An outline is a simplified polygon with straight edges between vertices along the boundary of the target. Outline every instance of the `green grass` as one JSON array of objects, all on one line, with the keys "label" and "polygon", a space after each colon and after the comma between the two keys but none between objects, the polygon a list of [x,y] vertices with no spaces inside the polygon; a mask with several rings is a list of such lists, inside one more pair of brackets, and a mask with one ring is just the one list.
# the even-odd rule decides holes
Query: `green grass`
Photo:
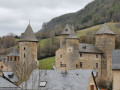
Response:
[{"label": "green grass", "polygon": [[39,65],[40,69],[50,69],[51,70],[52,69],[52,65],[50,65],[55,63],[55,57],[49,57],[51,58],[47,58],[40,60],[39,61]]}]

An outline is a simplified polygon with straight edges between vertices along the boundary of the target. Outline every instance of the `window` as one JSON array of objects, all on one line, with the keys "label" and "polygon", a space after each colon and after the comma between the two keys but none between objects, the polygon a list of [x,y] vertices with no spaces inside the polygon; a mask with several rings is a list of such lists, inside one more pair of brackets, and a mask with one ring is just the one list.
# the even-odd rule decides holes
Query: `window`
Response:
[{"label": "window", "polygon": [[82,62],[80,62],[80,68],[82,68]]},{"label": "window", "polygon": [[82,57],[82,53],[80,53],[80,57]]},{"label": "window", "polygon": [[0,67],[3,68],[3,66]]},{"label": "window", "polygon": [[98,54],[96,54],[96,58],[98,58]]},{"label": "window", "polygon": [[25,50],[26,50],[25,46],[24,49]]},{"label": "window", "polygon": [[96,63],[96,68],[98,68],[98,63]]},{"label": "window", "polygon": [[60,55],[60,58],[62,58],[62,55]]},{"label": "window", "polygon": [[94,90],[94,85],[91,85],[91,89],[89,90]]},{"label": "window", "polygon": [[40,87],[45,87],[47,82],[45,81],[41,81],[40,83]]},{"label": "window", "polygon": [[10,59],[12,62],[12,57]]},{"label": "window", "polygon": [[16,56],[15,58],[15,62],[17,60]]},{"label": "window", "polygon": [[60,67],[66,67],[66,64],[62,64],[62,62],[60,62]]},{"label": "window", "polygon": [[26,55],[25,54],[24,52],[24,59]]},{"label": "window", "polygon": [[68,50],[71,51],[71,49]]},{"label": "window", "polygon": [[76,64],[76,68],[78,68],[78,64]]}]

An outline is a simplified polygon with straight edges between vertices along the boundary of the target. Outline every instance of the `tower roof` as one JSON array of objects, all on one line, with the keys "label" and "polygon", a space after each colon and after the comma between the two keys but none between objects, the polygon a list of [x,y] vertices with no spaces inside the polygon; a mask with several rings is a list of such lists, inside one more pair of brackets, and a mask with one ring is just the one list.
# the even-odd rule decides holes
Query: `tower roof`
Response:
[{"label": "tower roof", "polygon": [[71,27],[67,24],[64,29],[62,33],[60,34],[62,35],[66,35],[75,34],[74,29],[75,28]]},{"label": "tower roof", "polygon": [[115,33],[113,33],[107,25],[106,22],[102,27],[102,28],[97,31],[96,35],[107,34],[115,35]]},{"label": "tower roof", "polygon": [[6,56],[19,56],[19,54],[17,50],[15,49],[17,48],[13,48],[13,50]]},{"label": "tower roof", "polygon": [[29,24],[26,29],[25,32],[21,34],[20,42],[21,41],[32,41],[37,42],[39,40],[37,40],[31,27],[30,24]]}]

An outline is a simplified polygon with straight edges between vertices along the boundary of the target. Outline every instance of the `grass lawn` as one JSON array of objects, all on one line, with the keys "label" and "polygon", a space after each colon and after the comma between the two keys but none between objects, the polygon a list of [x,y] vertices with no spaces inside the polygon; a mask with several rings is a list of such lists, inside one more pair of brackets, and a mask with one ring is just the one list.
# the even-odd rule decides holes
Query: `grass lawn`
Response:
[{"label": "grass lawn", "polygon": [[47,58],[45,59],[39,60],[39,65],[40,69],[47,69],[51,70],[52,69],[52,65],[50,65],[55,63],[55,57],[49,57],[51,58]]}]

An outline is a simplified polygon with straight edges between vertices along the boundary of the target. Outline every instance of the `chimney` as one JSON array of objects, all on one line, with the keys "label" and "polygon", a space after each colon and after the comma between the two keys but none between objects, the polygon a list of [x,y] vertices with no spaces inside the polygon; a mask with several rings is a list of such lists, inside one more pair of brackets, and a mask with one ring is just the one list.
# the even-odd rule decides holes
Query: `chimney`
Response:
[{"label": "chimney", "polygon": [[62,66],[61,74],[66,74],[67,72],[67,70],[63,67]]}]

